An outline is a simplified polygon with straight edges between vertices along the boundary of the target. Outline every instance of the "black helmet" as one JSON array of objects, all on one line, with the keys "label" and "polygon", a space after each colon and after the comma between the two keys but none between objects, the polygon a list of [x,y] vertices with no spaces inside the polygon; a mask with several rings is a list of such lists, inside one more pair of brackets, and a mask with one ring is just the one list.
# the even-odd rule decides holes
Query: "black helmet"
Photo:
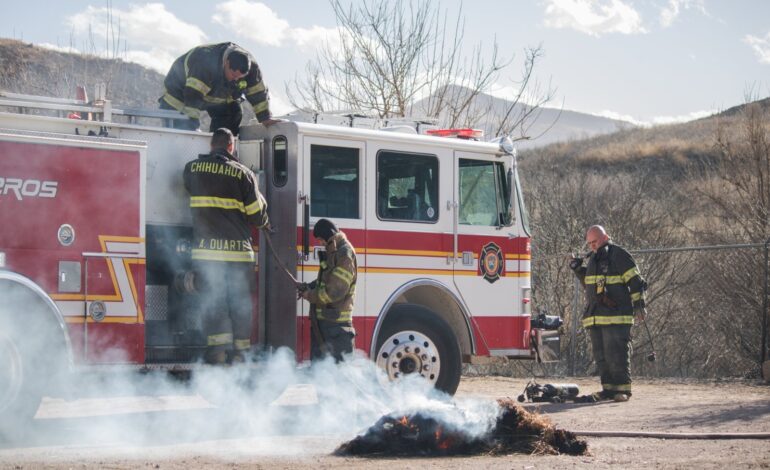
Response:
[{"label": "black helmet", "polygon": [[334,223],[327,219],[321,219],[316,222],[313,231],[313,236],[317,238],[322,239],[327,241],[331,239],[339,230]]}]

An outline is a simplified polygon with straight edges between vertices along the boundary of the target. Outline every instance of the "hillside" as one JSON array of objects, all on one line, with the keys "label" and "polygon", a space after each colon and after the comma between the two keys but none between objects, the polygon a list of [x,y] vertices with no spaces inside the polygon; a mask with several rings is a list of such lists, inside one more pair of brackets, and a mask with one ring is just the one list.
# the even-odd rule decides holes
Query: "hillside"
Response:
[{"label": "hillside", "polygon": [[105,59],[89,55],[60,52],[42,48],[16,40],[0,39],[0,89],[11,92],[27,94],[52,96],[62,98],[75,98],[76,85],[84,85],[89,94],[93,92],[95,83],[105,83],[107,87],[107,96],[116,103],[126,107],[156,107],[158,98],[163,90],[163,75],[136,64],[125,62],[119,59]]},{"label": "hillside", "polygon": [[[697,161],[712,161],[718,157],[719,152],[716,146],[716,135],[720,128],[732,139],[737,139],[740,129],[736,122],[749,104],[742,104],[708,117],[684,123],[660,125],[649,128],[632,128],[584,139],[574,139],[536,148],[526,149],[521,152],[522,165],[556,165],[570,163],[586,170],[613,173],[620,171],[635,171],[642,167],[672,177],[680,175],[689,165]],[[760,110],[770,111],[770,97],[751,103]]]},{"label": "hillside", "polygon": [[[624,129],[635,127],[630,122],[612,119],[579,112],[549,107],[541,107],[531,115],[526,132],[528,139],[518,141],[517,146],[521,149],[537,147],[557,142],[587,138],[611,133]],[[485,94],[472,98],[472,103],[469,108],[471,113],[484,114],[481,123],[473,126],[483,128],[486,135],[496,135],[496,121],[504,114],[511,104],[509,100]],[[457,86],[450,86],[445,94],[461,101],[468,100],[468,92],[465,88]],[[530,111],[532,107],[518,102],[510,115],[517,116]],[[418,115],[423,114],[428,104],[429,99],[424,99],[416,102],[413,108]],[[521,136],[514,133],[514,137]]]}]

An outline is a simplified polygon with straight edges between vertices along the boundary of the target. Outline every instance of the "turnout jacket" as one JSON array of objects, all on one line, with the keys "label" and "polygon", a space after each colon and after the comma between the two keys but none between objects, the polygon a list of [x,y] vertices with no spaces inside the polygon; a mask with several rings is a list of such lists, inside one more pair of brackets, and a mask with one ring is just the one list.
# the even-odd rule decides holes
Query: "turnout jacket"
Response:
[{"label": "turnout jacket", "polygon": [[250,169],[238,162],[226,150],[218,149],[187,163],[184,170],[184,185],[190,196],[190,205],[193,222],[193,236],[192,259],[229,262],[255,262],[255,257],[251,242],[251,226],[262,227],[268,223],[267,204],[259,190],[256,177]]},{"label": "turnout jacket", "polygon": [[[172,107],[194,119],[200,119],[200,113],[209,106],[231,103],[238,100],[243,94],[253,107],[257,119],[261,122],[270,118],[268,91],[262,80],[261,72],[253,56],[233,42],[222,43],[195,47],[175,60],[164,80],[165,92],[162,99]],[[244,77],[234,82],[225,82],[224,65],[225,56],[232,50],[239,50],[249,56],[251,67]]]},{"label": "turnout jacket", "polygon": [[644,307],[644,292],[646,285],[632,257],[625,249],[611,243],[607,243],[591,254],[587,266],[582,266],[576,269],[575,273],[585,288],[587,303],[583,316],[582,325],[586,327],[613,325],[633,325],[634,318],[633,313],[633,307]]},{"label": "turnout jacket", "polygon": [[325,259],[321,259],[318,279],[310,284],[311,289],[307,300],[315,306],[318,319],[341,323],[348,323],[352,321],[352,314],[357,276],[357,264],[355,251],[343,232],[338,232],[327,242]]}]

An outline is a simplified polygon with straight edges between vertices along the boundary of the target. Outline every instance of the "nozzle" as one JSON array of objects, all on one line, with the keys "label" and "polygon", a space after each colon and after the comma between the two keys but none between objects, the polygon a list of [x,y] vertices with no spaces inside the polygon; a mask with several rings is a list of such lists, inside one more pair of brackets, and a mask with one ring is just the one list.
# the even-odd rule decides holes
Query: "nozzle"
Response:
[{"label": "nozzle", "polygon": [[651,352],[653,353],[648,354],[646,358],[648,362],[655,362],[656,358],[656,356],[655,352]]}]

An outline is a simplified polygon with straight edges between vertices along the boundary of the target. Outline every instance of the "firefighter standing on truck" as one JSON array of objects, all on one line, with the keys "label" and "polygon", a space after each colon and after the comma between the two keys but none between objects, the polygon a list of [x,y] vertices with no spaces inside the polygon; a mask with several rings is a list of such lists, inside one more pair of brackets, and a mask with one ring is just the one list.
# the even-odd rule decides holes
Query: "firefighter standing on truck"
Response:
[{"label": "firefighter standing on truck", "polygon": [[253,107],[257,120],[264,125],[269,125],[276,121],[271,118],[268,93],[259,68],[253,57],[238,45],[230,42],[195,47],[174,61],[164,81],[165,93],[159,100],[161,109],[174,109],[188,116],[190,121],[174,121],[174,127],[191,130],[198,130],[201,111],[207,111],[211,119],[210,131],[223,127],[227,128],[237,137],[242,117],[241,101],[247,100]]},{"label": "firefighter standing on truck", "polygon": [[192,257],[196,278],[196,287],[201,295],[199,306],[203,315],[203,328],[207,343],[205,361],[211,364],[222,364],[226,362],[243,362],[245,353],[250,349],[251,320],[253,308],[252,293],[255,283],[255,256],[251,242],[251,227],[261,228],[268,225],[267,204],[259,190],[256,177],[250,169],[235,160],[233,135],[228,129],[220,128],[215,131],[211,140],[211,152],[187,163],[184,170],[184,185],[190,195],[190,205],[193,222],[193,240]]},{"label": "firefighter standing on truck", "polygon": [[583,257],[573,256],[570,262],[570,267],[585,287],[587,303],[582,322],[584,328],[588,329],[591,340],[593,353],[602,384],[602,391],[582,397],[582,402],[593,402],[603,400],[627,401],[631,395],[631,377],[630,366],[631,344],[631,328],[634,322],[634,314],[643,322],[645,309],[644,292],[646,285],[631,255],[624,249],[612,243],[604,228],[596,224],[586,231],[586,241],[591,251],[587,266],[583,266]]},{"label": "firefighter standing on truck", "polygon": [[300,297],[310,302],[311,338],[311,358],[318,359],[328,354],[332,355],[337,363],[343,360],[342,353],[353,353],[355,332],[352,323],[352,316],[357,276],[357,264],[355,251],[344,233],[338,230],[335,224],[327,219],[321,219],[314,225],[313,236],[325,243],[326,251],[320,251],[320,267],[317,280],[309,284],[301,284],[298,288]]}]

